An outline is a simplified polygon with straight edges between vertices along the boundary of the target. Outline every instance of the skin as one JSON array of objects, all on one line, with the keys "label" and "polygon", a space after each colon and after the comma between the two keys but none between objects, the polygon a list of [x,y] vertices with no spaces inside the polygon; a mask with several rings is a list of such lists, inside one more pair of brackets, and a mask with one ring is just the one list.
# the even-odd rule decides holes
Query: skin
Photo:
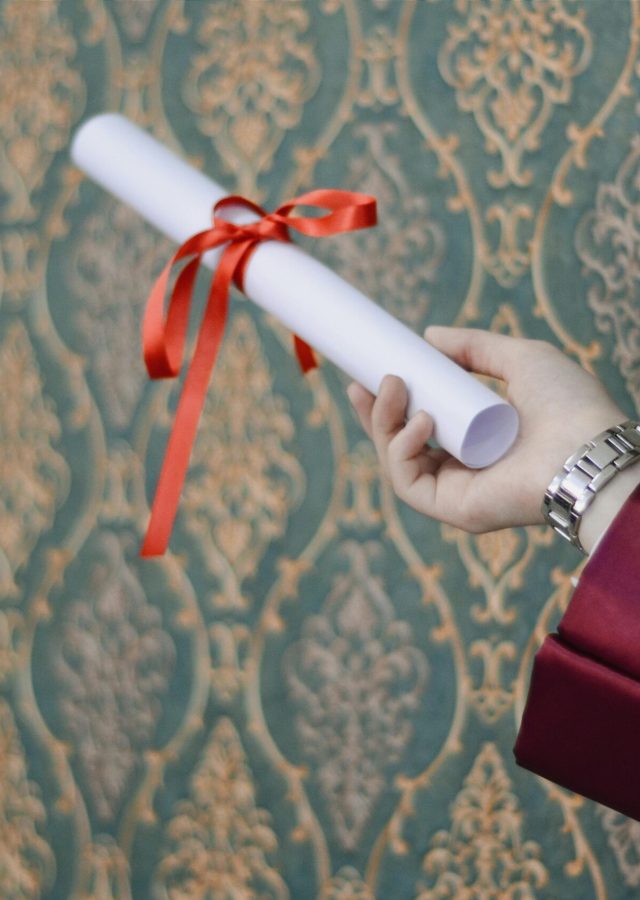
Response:
[{"label": "skin", "polygon": [[[346,390],[361,424],[375,446],[382,471],[398,497],[420,513],[475,534],[511,527],[544,523],[541,506],[545,490],[566,459],[598,433],[628,418],[598,380],[548,342],[507,336],[477,329],[430,326],[423,335],[428,342],[468,371],[502,380],[504,397],[519,411],[521,429],[512,447],[499,461],[483,469],[469,469],[443,450],[427,445],[433,433],[433,420],[422,410],[406,423],[407,391],[401,378],[390,374],[383,377],[377,397],[353,381]],[[633,466],[618,475],[598,494],[584,516],[579,535],[586,550],[591,551],[636,483],[640,482],[640,466]]]}]

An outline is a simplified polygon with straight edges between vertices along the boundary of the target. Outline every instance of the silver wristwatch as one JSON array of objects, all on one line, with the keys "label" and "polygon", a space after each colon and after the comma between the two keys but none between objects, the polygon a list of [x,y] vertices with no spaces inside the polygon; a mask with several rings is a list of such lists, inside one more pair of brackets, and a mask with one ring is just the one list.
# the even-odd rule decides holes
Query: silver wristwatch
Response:
[{"label": "silver wristwatch", "polygon": [[552,481],[546,491],[542,505],[542,512],[547,522],[561,535],[577,547],[582,553],[587,554],[578,537],[578,531],[583,515],[597,494],[615,475],[640,458],[640,423],[628,420],[600,433],[566,460],[561,470]]}]

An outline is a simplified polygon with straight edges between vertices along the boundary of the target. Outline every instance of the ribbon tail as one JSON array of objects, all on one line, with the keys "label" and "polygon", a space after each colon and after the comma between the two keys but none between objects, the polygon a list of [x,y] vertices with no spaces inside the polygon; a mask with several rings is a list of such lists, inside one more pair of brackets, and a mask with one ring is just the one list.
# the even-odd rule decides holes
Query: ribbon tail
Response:
[{"label": "ribbon tail", "polygon": [[163,555],[168,544],[176,515],[180,495],[188,467],[198,424],[204,404],[211,374],[214,367],[223,335],[227,317],[229,285],[238,259],[244,249],[241,244],[226,248],[212,283],[193,358],[187,374],[176,412],[152,506],[150,519],[140,554],[143,558]]},{"label": "ribbon tail", "polygon": [[313,369],[318,367],[318,363],[313,350],[309,345],[296,335],[293,335],[294,345],[294,349],[301,369],[304,374]]}]

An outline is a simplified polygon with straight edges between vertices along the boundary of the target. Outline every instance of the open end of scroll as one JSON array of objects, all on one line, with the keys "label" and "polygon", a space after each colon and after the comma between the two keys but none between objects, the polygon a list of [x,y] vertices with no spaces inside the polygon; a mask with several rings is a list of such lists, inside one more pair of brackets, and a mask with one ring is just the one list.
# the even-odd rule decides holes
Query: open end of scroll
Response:
[{"label": "open end of scroll", "polygon": [[497,404],[482,411],[475,416],[470,425],[461,448],[461,461],[470,468],[478,468],[490,465],[502,457],[512,445],[518,433],[519,420],[517,412],[513,407],[507,404]]}]

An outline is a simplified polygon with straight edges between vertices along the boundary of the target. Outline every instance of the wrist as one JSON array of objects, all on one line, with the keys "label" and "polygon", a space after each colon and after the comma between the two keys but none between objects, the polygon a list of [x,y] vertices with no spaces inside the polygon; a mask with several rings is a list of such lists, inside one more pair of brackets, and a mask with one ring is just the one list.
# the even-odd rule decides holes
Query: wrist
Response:
[{"label": "wrist", "polygon": [[[542,513],[546,521],[560,534],[587,555],[591,552],[635,485],[640,479],[640,472],[630,473],[640,459],[640,425],[638,421],[626,420],[604,430],[579,448],[563,465],[546,490],[542,505]],[[596,500],[605,492],[607,500],[594,510],[586,532],[587,546],[582,543],[584,519]],[[627,472],[629,477],[622,482],[618,480]],[[611,487],[613,482],[619,482],[615,489]]]},{"label": "wrist", "polygon": [[595,498],[583,516],[580,528],[580,540],[587,554],[591,555],[620,510],[637,485],[640,484],[640,463],[635,463],[627,469],[618,473],[614,479]]}]

